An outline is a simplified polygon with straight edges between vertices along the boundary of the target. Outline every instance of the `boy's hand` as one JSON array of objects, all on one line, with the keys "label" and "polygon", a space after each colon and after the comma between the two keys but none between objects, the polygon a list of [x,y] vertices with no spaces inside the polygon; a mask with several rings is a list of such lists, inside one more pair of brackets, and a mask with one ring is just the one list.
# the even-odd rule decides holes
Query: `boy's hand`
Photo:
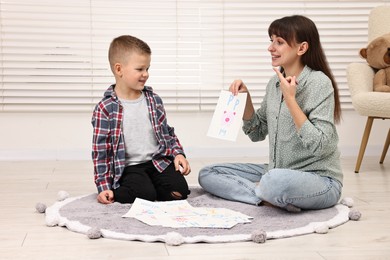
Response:
[{"label": "boy's hand", "polygon": [[112,190],[107,190],[100,192],[97,197],[98,202],[102,203],[103,204],[109,204],[114,202],[114,195]]},{"label": "boy's hand", "polygon": [[191,171],[191,169],[189,163],[185,157],[181,154],[180,154],[176,156],[174,160],[175,169],[176,171],[180,171],[183,175],[188,175]]}]

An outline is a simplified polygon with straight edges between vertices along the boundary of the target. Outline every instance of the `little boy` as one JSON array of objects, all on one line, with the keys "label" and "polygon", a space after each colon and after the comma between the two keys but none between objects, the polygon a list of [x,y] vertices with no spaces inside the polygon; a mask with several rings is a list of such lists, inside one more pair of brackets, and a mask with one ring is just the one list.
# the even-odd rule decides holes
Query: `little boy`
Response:
[{"label": "little boy", "polygon": [[111,42],[108,55],[111,69],[115,77],[115,83],[107,89],[102,100],[95,107],[92,119],[93,130],[92,155],[94,167],[94,178],[98,192],[97,200],[101,203],[108,204],[113,202],[132,203],[136,197],[152,201],[158,200],[163,201],[186,199],[190,191],[184,176],[189,174],[191,170],[181,145],[172,128],[167,123],[166,115],[161,98],[153,92],[152,88],[144,85],[148,78],[151,59],[151,51],[148,45],[141,40],[132,36],[124,35],[116,38]]}]

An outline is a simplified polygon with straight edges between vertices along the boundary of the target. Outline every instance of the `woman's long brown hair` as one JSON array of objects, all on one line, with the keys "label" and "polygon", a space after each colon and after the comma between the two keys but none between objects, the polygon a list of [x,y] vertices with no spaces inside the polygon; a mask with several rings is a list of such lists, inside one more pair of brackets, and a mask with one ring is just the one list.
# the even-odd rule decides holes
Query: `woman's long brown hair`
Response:
[{"label": "woman's long brown hair", "polygon": [[330,68],[323,50],[317,28],[313,21],[304,16],[298,15],[292,15],[294,16],[289,16],[278,19],[271,23],[268,29],[269,36],[276,35],[284,39],[291,46],[296,43],[308,42],[309,47],[305,54],[301,58],[303,64],[306,65],[312,69],[317,71],[321,71],[330,78],[334,91],[334,99],[335,103],[334,114],[334,119],[335,123],[339,123],[341,119],[341,108],[338,87]]}]

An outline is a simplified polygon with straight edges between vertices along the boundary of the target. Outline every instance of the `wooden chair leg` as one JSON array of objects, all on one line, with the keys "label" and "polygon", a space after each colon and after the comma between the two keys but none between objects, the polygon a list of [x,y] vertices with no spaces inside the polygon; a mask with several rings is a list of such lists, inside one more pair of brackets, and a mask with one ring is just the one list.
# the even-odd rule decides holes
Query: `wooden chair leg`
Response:
[{"label": "wooden chair leg", "polygon": [[372,117],[368,117],[365,128],[361,143],[359,152],[357,160],[355,169],[355,173],[358,173],[360,168],[365,151],[368,141],[374,118]]},{"label": "wooden chair leg", "polygon": [[390,129],[389,129],[386,140],[383,150],[380,160],[380,164],[383,164],[383,162],[386,156],[390,143]]}]

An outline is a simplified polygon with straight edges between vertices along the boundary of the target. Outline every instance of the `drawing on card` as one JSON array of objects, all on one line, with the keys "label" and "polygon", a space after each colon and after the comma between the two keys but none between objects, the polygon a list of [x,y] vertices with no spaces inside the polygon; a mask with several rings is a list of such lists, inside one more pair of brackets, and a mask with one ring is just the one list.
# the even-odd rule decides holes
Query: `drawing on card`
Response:
[{"label": "drawing on card", "polygon": [[229,91],[222,90],[219,97],[218,102],[211,121],[207,135],[211,137],[233,141],[235,141],[241,126],[242,120],[242,116],[245,108],[246,98],[247,93],[239,93],[236,97]]}]

